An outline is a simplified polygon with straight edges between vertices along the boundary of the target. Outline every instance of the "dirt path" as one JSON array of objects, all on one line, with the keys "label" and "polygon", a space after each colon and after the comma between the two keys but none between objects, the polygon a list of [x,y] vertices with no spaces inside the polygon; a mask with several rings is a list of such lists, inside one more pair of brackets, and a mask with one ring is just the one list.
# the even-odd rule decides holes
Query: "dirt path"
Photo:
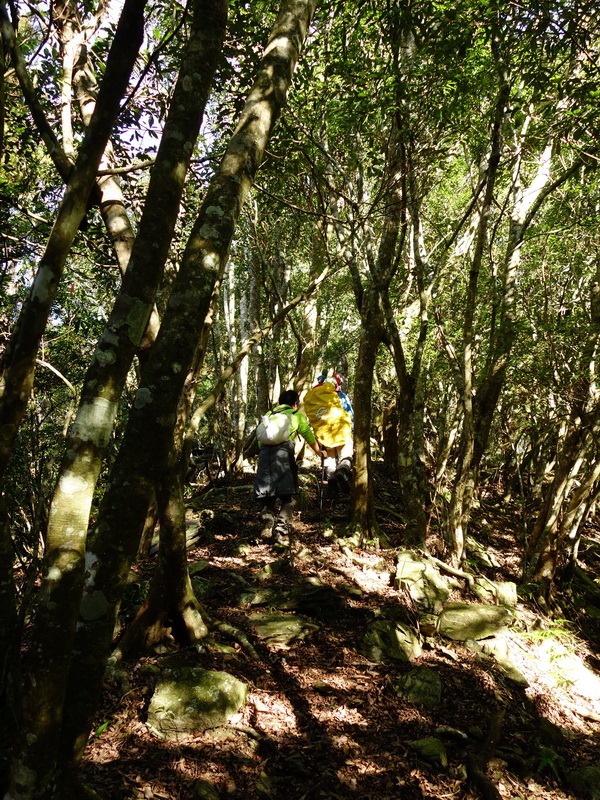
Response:
[{"label": "dirt path", "polygon": [[[107,687],[97,735],[90,746],[85,771],[108,800],[120,798],[283,798],[293,800],[320,798],[463,798],[483,797],[487,786],[478,784],[474,764],[484,763],[491,798],[576,798],[567,788],[566,773],[576,767],[600,763],[600,681],[589,665],[594,644],[547,624],[521,599],[519,623],[511,635],[523,652],[519,666],[529,681],[527,689],[506,679],[491,660],[483,660],[462,645],[436,636],[425,637],[419,664],[435,669],[442,682],[442,702],[429,712],[400,699],[395,689],[398,677],[412,670],[411,663],[373,663],[361,654],[361,641],[368,623],[383,616],[416,626],[416,616],[405,594],[393,587],[394,550],[343,553],[340,543],[348,513],[343,503],[320,512],[314,472],[303,474],[304,489],[296,526],[293,561],[286,551],[275,551],[259,539],[259,518],[251,500],[251,475],[213,490],[189,516],[200,523],[200,537],[190,554],[196,590],[212,619],[232,627],[215,631],[203,652],[182,653],[170,643],[132,668],[129,687]],[[247,705],[228,731],[214,731],[173,744],[151,736],[144,723],[157,668],[176,651],[189,664],[230,672],[249,686]],[[276,610],[284,614],[299,613],[316,627],[309,635],[285,646],[259,640],[251,623],[253,613]],[[487,577],[510,579],[517,558],[508,519],[501,533],[485,543],[498,564]],[[425,757],[410,743],[433,736],[442,742],[445,756]],[[393,548],[402,546],[402,528],[397,518],[381,519]],[[392,505],[394,486],[378,481],[382,503]],[[588,637],[598,634],[598,626],[588,625]],[[239,630],[243,637],[228,636],[224,630]],[[124,602],[125,615],[135,610]],[[146,574],[141,566],[140,587]]]}]

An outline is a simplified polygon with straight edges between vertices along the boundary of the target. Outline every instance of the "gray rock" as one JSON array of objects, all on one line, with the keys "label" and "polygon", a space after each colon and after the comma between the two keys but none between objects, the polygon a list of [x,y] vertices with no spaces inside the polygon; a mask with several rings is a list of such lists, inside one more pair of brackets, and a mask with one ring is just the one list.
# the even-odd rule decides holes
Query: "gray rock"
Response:
[{"label": "gray rock", "polygon": [[459,602],[447,603],[440,616],[438,628],[440,634],[456,641],[464,641],[468,639],[480,640],[503,632],[513,617],[504,606],[481,604],[472,604]]},{"label": "gray rock", "polygon": [[250,616],[250,623],[259,638],[275,646],[286,648],[290,646],[295,642],[303,639],[319,629],[319,626],[299,615],[278,613],[255,613]]},{"label": "gray rock", "polygon": [[244,705],[247,693],[247,686],[229,673],[210,671],[200,668],[182,667],[165,671],[158,682],[149,707],[147,724],[149,729],[162,738],[175,740],[226,724]]},{"label": "gray rock", "polygon": [[396,585],[406,591],[418,610],[427,613],[439,614],[450,593],[448,583],[442,578],[429,560],[420,558],[418,554],[407,550],[398,551],[395,579]]},{"label": "gray rock", "polygon": [[436,671],[424,666],[414,668],[408,673],[399,677],[396,683],[396,693],[418,707],[429,710],[438,706],[441,701],[442,682]]},{"label": "gray rock", "polygon": [[471,536],[467,536],[466,541],[466,547],[468,554],[475,558],[480,563],[485,566],[497,568],[501,566],[496,556],[483,545]]},{"label": "gray rock", "polygon": [[361,651],[368,658],[379,663],[384,662],[389,658],[403,662],[410,662],[419,657],[422,652],[421,643],[416,633],[410,628],[397,621],[381,619],[370,624],[363,640]]},{"label": "gray rock", "polygon": [[473,592],[484,602],[495,602],[509,608],[516,608],[517,602],[517,588],[515,582],[499,582],[493,581],[481,576],[476,576],[472,588]]},{"label": "gray rock", "polygon": [[483,653],[493,656],[493,657],[500,668],[509,679],[518,685],[524,687],[529,687],[529,682],[527,679],[516,666],[511,658],[509,644],[505,637],[499,636],[487,639],[482,642],[482,647]]}]

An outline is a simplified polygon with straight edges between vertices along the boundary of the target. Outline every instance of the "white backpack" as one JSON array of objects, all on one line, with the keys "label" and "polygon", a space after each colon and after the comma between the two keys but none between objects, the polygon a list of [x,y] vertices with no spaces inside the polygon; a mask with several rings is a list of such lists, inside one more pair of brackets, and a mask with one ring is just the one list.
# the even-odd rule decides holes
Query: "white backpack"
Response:
[{"label": "white backpack", "polygon": [[256,436],[258,441],[264,445],[274,445],[284,443],[290,439],[291,431],[291,413],[276,412],[269,414],[265,414],[256,429]]}]

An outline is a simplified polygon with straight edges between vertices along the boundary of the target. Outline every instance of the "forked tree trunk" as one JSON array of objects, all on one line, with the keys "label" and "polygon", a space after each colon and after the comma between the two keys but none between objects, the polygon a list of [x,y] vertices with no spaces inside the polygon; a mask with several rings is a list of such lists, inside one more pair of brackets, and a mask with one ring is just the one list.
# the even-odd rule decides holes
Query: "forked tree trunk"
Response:
[{"label": "forked tree trunk", "polygon": [[181,466],[178,462],[167,472],[157,492],[160,527],[160,540],[157,564],[151,581],[148,595],[136,617],[129,626],[113,653],[114,662],[132,660],[164,640],[169,633],[184,646],[196,644],[207,635],[208,630],[203,620],[201,607],[195,596],[190,580],[187,562],[186,531],[186,520]]},{"label": "forked tree trunk", "polygon": [[102,504],[87,561],[94,566],[86,583],[76,641],[79,658],[71,664],[61,751],[64,760],[77,762],[83,753],[110,649],[115,620],[129,567],[138,549],[140,533],[154,487],[172,456],[173,432],[181,396],[206,325],[211,326],[211,304],[222,279],[232,237],[245,200],[261,163],[269,137],[286,97],[294,69],[316,4],[287,0],[278,16],[256,80],[221,164],[209,186],[186,247],[157,339],[143,372],[142,379]]}]

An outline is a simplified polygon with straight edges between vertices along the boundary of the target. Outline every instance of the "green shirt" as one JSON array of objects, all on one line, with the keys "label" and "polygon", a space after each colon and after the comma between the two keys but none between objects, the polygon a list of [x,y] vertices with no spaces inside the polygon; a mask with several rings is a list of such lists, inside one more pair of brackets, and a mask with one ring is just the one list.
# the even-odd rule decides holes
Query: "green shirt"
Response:
[{"label": "green shirt", "polygon": [[284,404],[276,406],[271,413],[283,412],[290,415],[290,425],[291,427],[290,440],[294,440],[299,432],[305,441],[310,445],[316,441],[316,437],[304,412],[300,411],[296,411],[289,405]]}]

